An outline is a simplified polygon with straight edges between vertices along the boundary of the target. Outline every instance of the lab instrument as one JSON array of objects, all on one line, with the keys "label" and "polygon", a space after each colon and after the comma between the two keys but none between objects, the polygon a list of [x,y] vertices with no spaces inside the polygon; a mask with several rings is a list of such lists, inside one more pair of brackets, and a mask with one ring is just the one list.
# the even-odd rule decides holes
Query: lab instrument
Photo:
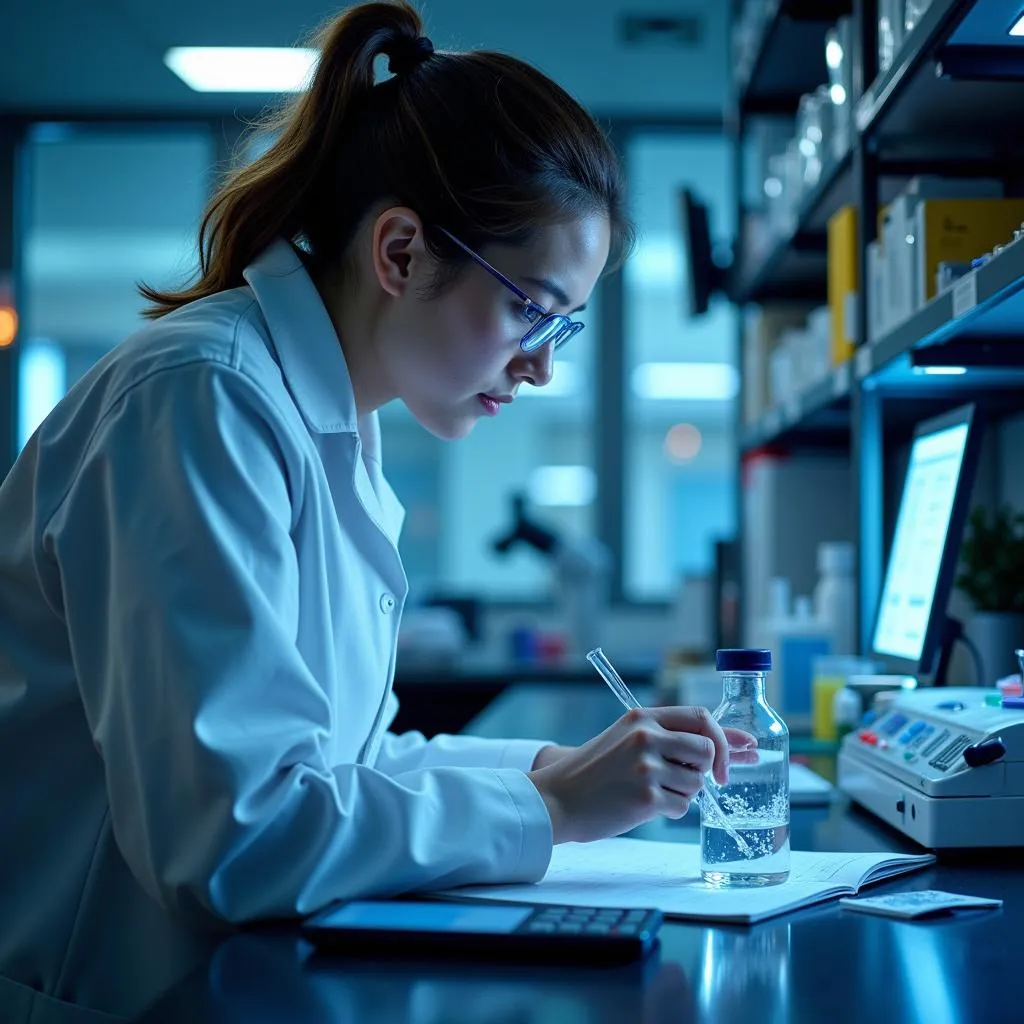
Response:
[{"label": "lab instrument", "polygon": [[1017,708],[996,689],[972,687],[947,687],[899,691],[885,713],[871,724],[845,736],[838,758],[838,784],[852,799],[912,839],[930,849],[1024,846],[1024,708]]},{"label": "lab instrument", "polygon": [[493,542],[493,551],[504,556],[520,544],[534,549],[550,562],[553,575],[554,593],[561,623],[566,633],[568,654],[576,659],[593,646],[601,630],[607,604],[610,558],[607,548],[595,538],[571,535],[564,531],[556,531],[539,522],[527,512],[525,495],[515,493],[512,497],[513,524],[509,532]]}]

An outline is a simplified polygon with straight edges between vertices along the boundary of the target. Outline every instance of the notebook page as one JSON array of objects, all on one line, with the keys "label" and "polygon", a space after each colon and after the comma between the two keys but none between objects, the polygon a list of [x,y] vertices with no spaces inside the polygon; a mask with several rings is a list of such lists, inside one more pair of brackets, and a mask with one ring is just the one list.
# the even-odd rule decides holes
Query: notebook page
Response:
[{"label": "notebook page", "polygon": [[710,888],[700,877],[698,845],[619,838],[584,844],[564,844],[556,847],[546,876],[537,884],[462,887],[443,894],[464,898],[609,907],[655,907],[672,916],[753,922],[837,895],[852,894],[873,868],[900,855],[860,853],[850,854],[793,852],[790,880],[778,886],[734,890]]}]

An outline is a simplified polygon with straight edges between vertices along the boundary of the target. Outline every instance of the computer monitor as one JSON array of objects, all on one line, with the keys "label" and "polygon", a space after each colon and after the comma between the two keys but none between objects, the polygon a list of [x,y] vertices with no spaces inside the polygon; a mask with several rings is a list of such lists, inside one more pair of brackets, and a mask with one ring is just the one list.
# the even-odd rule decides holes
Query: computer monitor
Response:
[{"label": "computer monitor", "polygon": [[727,280],[727,271],[714,261],[708,207],[688,188],[683,188],[680,193],[680,210],[683,241],[688,267],[687,297],[690,316],[702,315],[708,311],[711,297],[717,292],[726,290]]},{"label": "computer monitor", "polygon": [[915,430],[871,645],[873,655],[885,661],[893,671],[931,677],[934,685],[943,685],[951,647],[960,632],[959,624],[947,617],[947,605],[956,569],[963,530],[968,511],[981,438],[973,404],[919,424]]}]

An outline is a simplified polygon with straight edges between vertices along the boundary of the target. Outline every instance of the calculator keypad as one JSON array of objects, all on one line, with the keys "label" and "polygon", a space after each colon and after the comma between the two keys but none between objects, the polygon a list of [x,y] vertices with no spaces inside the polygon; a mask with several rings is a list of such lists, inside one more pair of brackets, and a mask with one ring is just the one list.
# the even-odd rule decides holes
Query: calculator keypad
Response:
[{"label": "calculator keypad", "polygon": [[645,910],[629,910],[554,906],[537,911],[522,928],[529,933],[549,935],[632,936],[637,934],[650,912]]}]

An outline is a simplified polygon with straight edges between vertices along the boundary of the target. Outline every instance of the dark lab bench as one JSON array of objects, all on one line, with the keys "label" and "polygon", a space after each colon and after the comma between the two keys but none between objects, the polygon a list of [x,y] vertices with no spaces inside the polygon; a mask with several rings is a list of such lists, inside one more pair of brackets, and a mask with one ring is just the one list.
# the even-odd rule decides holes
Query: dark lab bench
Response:
[{"label": "dark lab bench", "polygon": [[[1016,988],[1024,929],[1024,854],[1017,851],[959,857],[879,886],[873,892],[935,888],[1004,899],[1001,910],[912,924],[848,911],[833,902],[749,927],[669,921],[662,930],[660,948],[643,963],[620,968],[491,965],[375,959],[335,960],[313,958],[292,933],[233,935],[218,946],[209,962],[162,997],[139,1020],[152,1024],[242,1024],[563,1024],[570,1021],[585,1024],[861,1024],[866,1021],[911,1024],[1018,1024],[1024,1020],[1024,999]],[[477,733],[493,736],[534,735],[574,744],[601,730],[620,713],[614,698],[601,687],[537,683],[509,688],[472,723]],[[841,802],[826,807],[793,809],[793,848],[836,851],[917,850],[897,833]],[[694,841],[698,830],[689,817],[678,823],[654,822],[634,834],[659,840]]]}]

